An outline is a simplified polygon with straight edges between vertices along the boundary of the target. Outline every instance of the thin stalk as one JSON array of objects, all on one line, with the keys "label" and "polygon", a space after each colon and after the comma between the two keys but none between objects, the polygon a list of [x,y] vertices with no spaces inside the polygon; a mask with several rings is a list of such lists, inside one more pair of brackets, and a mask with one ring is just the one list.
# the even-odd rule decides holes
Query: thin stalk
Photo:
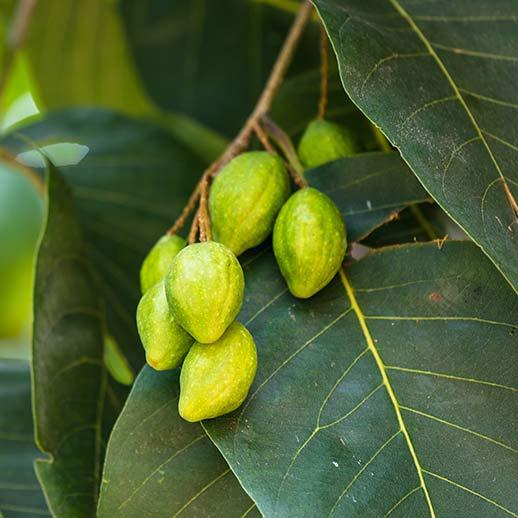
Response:
[{"label": "thin stalk", "polygon": [[282,151],[288,163],[288,169],[294,182],[298,188],[303,188],[308,186],[307,182],[304,177],[304,169],[298,158],[297,154],[290,138],[277,124],[267,116],[263,116],[261,121],[266,131],[271,137],[276,144]]},{"label": "thin stalk", "polygon": [[[208,190],[208,182],[210,178],[216,175],[219,170],[233,158],[248,147],[254,128],[259,122],[262,116],[268,113],[274,98],[283,80],[304,30],[311,16],[312,6],[309,0],[305,0],[297,14],[270,74],[269,78],[257,102],[253,111],[238,134],[222,154],[203,174],[191,198],[200,196],[204,184]],[[181,227],[194,207],[190,207],[189,202],[177,221],[168,232],[169,234],[176,233]],[[210,222],[206,203],[200,203],[199,215],[194,219],[199,219],[208,225],[210,235]],[[207,237],[207,230],[205,229],[205,237]],[[183,221],[179,222],[183,216]]]}]

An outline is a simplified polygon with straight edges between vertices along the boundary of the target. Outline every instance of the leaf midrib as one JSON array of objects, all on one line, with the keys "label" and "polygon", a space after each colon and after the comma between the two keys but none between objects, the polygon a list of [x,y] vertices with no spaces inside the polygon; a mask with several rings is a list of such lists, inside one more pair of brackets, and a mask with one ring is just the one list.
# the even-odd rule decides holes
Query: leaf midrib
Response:
[{"label": "leaf midrib", "polygon": [[430,513],[431,518],[435,518],[436,516],[424,478],[423,471],[405,423],[403,419],[399,403],[386,372],[386,368],[377,349],[367,324],[365,316],[356,298],[353,288],[348,279],[343,268],[340,268],[339,273],[341,281],[344,287],[352,308],[357,318],[369,350],[372,354],[381,375],[383,383],[391,401],[400,427],[400,431],[403,435],[407,444],[412,459],[416,469],[420,485],[423,490]]}]

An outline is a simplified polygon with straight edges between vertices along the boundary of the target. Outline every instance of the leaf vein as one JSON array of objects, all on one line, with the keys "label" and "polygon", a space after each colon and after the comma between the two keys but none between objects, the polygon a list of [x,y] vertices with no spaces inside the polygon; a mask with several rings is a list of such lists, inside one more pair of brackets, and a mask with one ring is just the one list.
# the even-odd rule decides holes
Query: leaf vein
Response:
[{"label": "leaf vein", "polygon": [[515,453],[518,453],[518,450],[506,444],[492,438],[488,436],[446,420],[430,414],[402,405],[399,406],[404,410],[416,414],[441,423],[445,425],[473,435],[479,438],[490,442],[496,445],[509,450]]}]

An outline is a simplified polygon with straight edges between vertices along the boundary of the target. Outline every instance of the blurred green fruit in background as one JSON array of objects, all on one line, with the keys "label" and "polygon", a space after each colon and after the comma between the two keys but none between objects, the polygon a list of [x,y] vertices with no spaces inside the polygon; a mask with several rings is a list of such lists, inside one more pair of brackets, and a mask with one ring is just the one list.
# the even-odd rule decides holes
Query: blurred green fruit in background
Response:
[{"label": "blurred green fruit in background", "polygon": [[0,162],[0,338],[17,336],[29,322],[32,296],[33,258],[43,217],[43,200],[30,181],[17,171],[5,164]]}]

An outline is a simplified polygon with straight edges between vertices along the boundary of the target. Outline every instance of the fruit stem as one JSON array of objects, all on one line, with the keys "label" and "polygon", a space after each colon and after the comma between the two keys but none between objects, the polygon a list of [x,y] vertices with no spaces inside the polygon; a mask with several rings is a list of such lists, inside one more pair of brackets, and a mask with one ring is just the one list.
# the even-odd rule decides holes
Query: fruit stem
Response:
[{"label": "fruit stem", "polygon": [[260,124],[256,123],[254,126],[254,132],[260,141],[265,150],[271,153],[275,153],[275,150],[269,140],[268,136],[264,131]]},{"label": "fruit stem", "polygon": [[287,161],[287,166],[294,183],[299,188],[307,187],[307,182],[304,177],[304,169],[298,158],[290,137],[271,119],[266,115],[262,117],[261,121],[266,131],[272,138],[277,145],[282,151]]},{"label": "fruit stem", "polygon": [[322,23],[320,25],[320,94],[317,118],[322,119],[325,117],[328,101],[329,66],[329,46],[327,33]]},{"label": "fruit stem", "polygon": [[[265,86],[257,102],[253,111],[238,134],[216,161],[212,163],[202,176],[181,215],[172,227],[168,230],[166,234],[174,234],[179,231],[194,208],[197,200],[200,199],[200,206],[198,214],[195,218],[200,220],[204,223],[200,223],[200,237],[203,231],[206,238],[210,239],[210,221],[208,213],[206,200],[209,188],[209,180],[225,165],[233,158],[247,148],[255,128],[263,116],[267,114],[289,66],[305,27],[311,16],[313,7],[310,0],[305,0],[302,4],[289,31]],[[206,190],[205,199],[202,195],[202,189]]]},{"label": "fruit stem", "polygon": [[197,236],[199,227],[199,208],[196,212],[192,222],[191,227],[188,238],[188,243],[191,244],[195,243],[196,241]]},{"label": "fruit stem", "polygon": [[201,187],[200,199],[199,214],[198,218],[199,222],[200,238],[200,242],[210,241],[211,237],[210,218],[208,210],[208,200],[209,184],[210,178],[208,175],[204,180]]}]

